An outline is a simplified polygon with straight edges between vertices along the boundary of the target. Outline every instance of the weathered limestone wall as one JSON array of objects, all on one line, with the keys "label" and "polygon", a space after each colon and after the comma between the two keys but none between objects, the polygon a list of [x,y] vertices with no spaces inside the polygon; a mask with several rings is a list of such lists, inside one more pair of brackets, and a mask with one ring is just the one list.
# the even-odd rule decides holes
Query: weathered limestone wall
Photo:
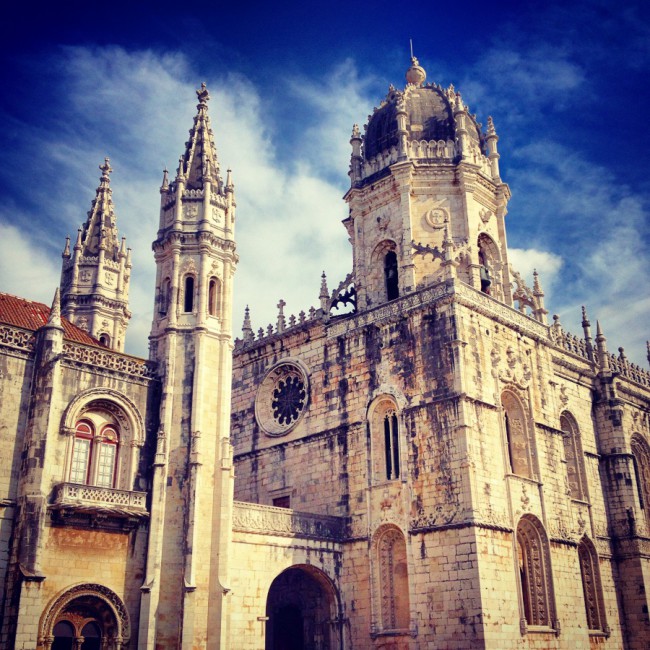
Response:
[{"label": "weathered limestone wall", "polygon": [[[20,456],[23,446],[29,399],[33,361],[23,352],[3,347],[0,350],[0,423],[0,488],[0,584],[5,585],[7,567],[9,561],[15,511],[17,486],[20,472]],[[0,599],[0,608],[4,606],[3,599]]]},{"label": "weathered limestone wall", "polygon": [[[41,617],[48,603],[71,587],[82,583],[112,590],[124,602],[133,625],[137,622],[146,547],[146,519],[113,517],[110,511],[117,503],[99,501],[84,506],[65,503],[59,511],[51,508],[58,498],[60,484],[69,482],[75,417],[90,401],[101,400],[120,409],[126,407],[118,449],[117,488],[128,491],[146,491],[149,459],[144,441],[151,426],[155,426],[155,387],[143,361],[114,355],[123,371],[111,371],[88,362],[93,356],[114,354],[64,342],[63,354],[53,362],[47,360],[47,352],[39,353],[37,362],[6,349],[0,359],[10,381],[2,382],[1,421],[9,425],[0,436],[3,454],[14,462],[3,465],[3,497],[16,504],[17,515],[12,526],[3,521],[2,538],[12,535],[7,579],[3,581],[4,605],[4,623],[1,647],[36,648]],[[44,390],[31,391],[32,370],[35,364],[42,364],[37,377]],[[108,517],[102,516],[96,507],[108,506]],[[21,464],[20,454],[26,455]]]},{"label": "weathered limestone wall", "polygon": [[[377,616],[378,593],[375,576],[380,561],[372,543],[385,527],[396,527],[406,535],[412,633],[397,634],[398,647],[572,648],[593,646],[617,648],[624,642],[614,584],[619,569],[608,532],[607,487],[599,470],[602,451],[597,420],[591,416],[596,377],[589,360],[553,346],[549,328],[458,282],[448,289],[431,289],[350,319],[299,327],[240,349],[235,353],[233,391],[233,439],[237,467],[235,492],[238,499],[271,504],[274,497],[289,495],[293,509],[350,517],[349,540],[343,546],[340,586],[343,607],[355,646],[381,643],[381,628]],[[521,631],[522,605],[514,534],[522,517],[540,523],[551,563],[546,572],[552,587],[553,620],[559,620],[559,636],[554,629]],[[284,435],[267,436],[255,418],[255,394],[269,369],[283,360],[302,364],[310,381],[310,401],[297,425]],[[599,634],[588,633],[577,545],[585,535],[598,551],[607,628]],[[398,480],[381,477],[383,447],[373,428],[372,404],[383,395],[391,396],[399,413],[401,474]],[[512,470],[502,403],[504,390],[521,402],[527,469]],[[569,413],[576,425],[581,452],[577,458],[583,493],[579,499],[569,493],[569,463],[560,416]]]}]

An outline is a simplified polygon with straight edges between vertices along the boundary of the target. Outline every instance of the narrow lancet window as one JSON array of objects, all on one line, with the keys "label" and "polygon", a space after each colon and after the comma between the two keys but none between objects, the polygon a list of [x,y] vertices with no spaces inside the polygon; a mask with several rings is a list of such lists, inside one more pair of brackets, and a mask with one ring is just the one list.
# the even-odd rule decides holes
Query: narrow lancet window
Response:
[{"label": "narrow lancet window", "polygon": [[384,258],[384,266],[387,300],[393,300],[399,297],[398,270],[397,256],[395,251],[389,251]]},{"label": "narrow lancet window", "polygon": [[184,303],[184,313],[190,313],[193,311],[194,303],[194,278],[191,276],[187,276],[185,280]]}]

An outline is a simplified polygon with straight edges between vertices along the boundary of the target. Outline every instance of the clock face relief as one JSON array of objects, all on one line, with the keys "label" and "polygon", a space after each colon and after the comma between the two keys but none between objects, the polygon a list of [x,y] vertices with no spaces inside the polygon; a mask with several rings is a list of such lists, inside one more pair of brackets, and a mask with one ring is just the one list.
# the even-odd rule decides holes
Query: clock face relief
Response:
[{"label": "clock face relief", "polygon": [[295,426],[303,415],[308,402],[309,387],[307,375],[301,367],[292,362],[286,362],[273,367],[263,380],[256,397],[255,409],[256,417],[260,426],[268,435],[277,436],[285,434]]}]

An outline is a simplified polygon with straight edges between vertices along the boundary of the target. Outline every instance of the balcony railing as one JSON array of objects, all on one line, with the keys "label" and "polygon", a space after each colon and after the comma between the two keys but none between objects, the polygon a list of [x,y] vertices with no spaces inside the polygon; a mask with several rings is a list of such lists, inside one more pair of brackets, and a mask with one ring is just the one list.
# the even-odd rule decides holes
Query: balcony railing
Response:
[{"label": "balcony railing", "polygon": [[55,489],[52,507],[57,510],[75,508],[100,511],[114,515],[139,516],[148,514],[146,507],[146,493],[70,483],[60,483]]},{"label": "balcony railing", "polygon": [[309,538],[323,540],[340,541],[344,539],[346,531],[346,519],[342,517],[331,516],[300,512],[289,509],[235,501],[233,513],[233,529],[242,532],[283,536]]}]

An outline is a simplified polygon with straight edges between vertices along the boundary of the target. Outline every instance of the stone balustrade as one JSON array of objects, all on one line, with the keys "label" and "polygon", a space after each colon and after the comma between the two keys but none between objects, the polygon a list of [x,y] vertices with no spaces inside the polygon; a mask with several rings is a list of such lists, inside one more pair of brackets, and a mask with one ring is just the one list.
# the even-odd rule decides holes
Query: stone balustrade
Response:
[{"label": "stone balustrade", "polygon": [[234,531],[258,534],[265,534],[292,537],[299,537],[323,540],[342,541],[346,534],[346,519],[342,517],[331,516],[300,512],[289,509],[235,501],[233,512],[233,527]]}]

